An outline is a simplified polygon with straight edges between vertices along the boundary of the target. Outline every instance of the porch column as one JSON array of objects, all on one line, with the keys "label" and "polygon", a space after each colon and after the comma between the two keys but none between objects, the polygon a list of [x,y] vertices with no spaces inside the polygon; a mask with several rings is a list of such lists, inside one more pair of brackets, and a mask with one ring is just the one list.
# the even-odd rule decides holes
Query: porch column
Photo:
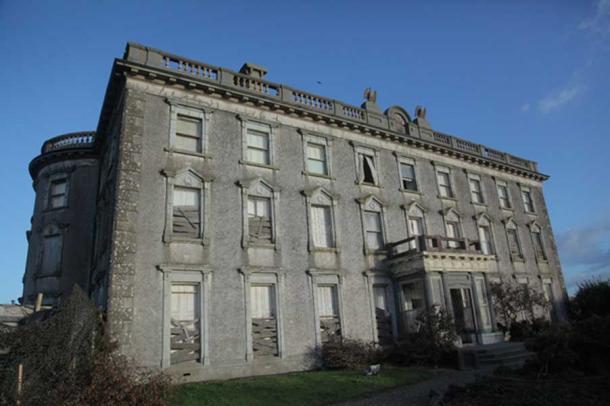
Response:
[{"label": "porch column", "polygon": [[432,310],[432,304],[433,306],[432,299],[433,299],[431,282],[429,276],[426,272],[424,275],[424,290],[426,306],[427,310],[430,311]]},{"label": "porch column", "polygon": [[480,322],[481,313],[479,300],[476,286],[475,275],[472,273],[467,273],[470,279],[471,285],[472,299],[473,303],[474,317],[475,331],[477,334],[483,332],[480,328],[481,323]]},{"label": "porch column", "polygon": [[441,278],[443,290],[443,292],[445,299],[445,307],[448,312],[451,316],[453,318],[455,317],[454,316],[452,304],[449,287],[448,285],[446,272],[441,272]]},{"label": "porch column", "polygon": [[495,311],[495,305],[490,294],[488,275],[484,273],[483,273],[485,288],[485,292],[486,292],[489,305],[491,325],[491,330],[492,332],[496,332],[498,330],[497,325],[497,323]]}]

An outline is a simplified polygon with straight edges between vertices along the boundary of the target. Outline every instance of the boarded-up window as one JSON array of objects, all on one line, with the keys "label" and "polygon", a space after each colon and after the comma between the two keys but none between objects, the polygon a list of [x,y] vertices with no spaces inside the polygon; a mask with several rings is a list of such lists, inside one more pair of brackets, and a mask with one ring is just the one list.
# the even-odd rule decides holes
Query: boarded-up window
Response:
[{"label": "boarded-up window", "polygon": [[450,176],[448,172],[440,171],[440,169],[437,173],[437,180],[439,189],[439,193],[441,197],[447,197],[451,198],[454,196],[453,193],[450,180]]},{"label": "boarded-up window", "polygon": [[45,235],[43,242],[43,247],[42,260],[40,272],[43,275],[53,274],[59,272],[61,268],[62,250],[62,238],[61,234]]},{"label": "boarded-up window", "polygon": [[49,208],[56,208],[65,207],[67,204],[67,179],[61,179],[59,180],[55,180],[50,182],[49,197]]},{"label": "boarded-up window", "polygon": [[278,355],[276,306],[275,285],[251,285],[250,290],[250,299],[252,323],[252,348],[255,356],[274,356]]},{"label": "boarded-up window", "polygon": [[331,206],[324,206],[312,205],[311,209],[312,217],[312,229],[314,246],[317,247],[327,248],[335,246],[334,241],[331,211]]},{"label": "boarded-up window", "polygon": [[270,198],[254,196],[248,196],[248,226],[249,236],[251,241],[272,242],[273,235],[272,226],[271,200]]},{"label": "boarded-up window", "polygon": [[321,144],[313,143],[307,143],[307,171],[311,173],[321,174],[326,175],[328,174],[328,168],[326,158],[326,146]]},{"label": "boarded-up window", "polygon": [[173,220],[172,229],[174,234],[186,237],[197,238],[201,238],[201,190],[199,189],[175,186],[173,193]]},{"label": "boarded-up window", "polygon": [[175,147],[176,149],[200,153],[202,150],[202,119],[181,115],[177,115],[176,128]]},{"label": "boarded-up window", "polygon": [[415,176],[415,172],[414,165],[402,162],[400,164],[400,172],[401,178],[402,188],[406,190],[417,191],[417,185]]},{"label": "boarded-up window", "polygon": [[517,230],[514,228],[507,228],[507,234],[508,240],[509,250],[512,256],[520,257],[521,255],[521,250],[517,233]]},{"label": "boarded-up window", "polygon": [[322,343],[341,338],[340,320],[339,313],[337,288],[335,284],[330,286],[317,286],[317,300],[321,339]]},{"label": "boarded-up window", "polygon": [[247,131],[247,161],[266,165],[270,165],[270,145],[269,140],[270,136],[269,132],[263,131],[258,129],[248,128]]},{"label": "boarded-up window", "polygon": [[384,247],[384,241],[382,229],[381,213],[372,211],[365,211],[364,215],[365,219],[365,227],[367,248],[371,250],[375,250],[380,249]]},{"label": "boarded-up window", "polygon": [[199,285],[193,284],[173,284],[171,287],[171,303],[170,307],[171,315],[171,332],[170,355],[172,364],[198,360],[200,359],[201,340],[200,323],[200,305],[201,301],[199,291]]}]

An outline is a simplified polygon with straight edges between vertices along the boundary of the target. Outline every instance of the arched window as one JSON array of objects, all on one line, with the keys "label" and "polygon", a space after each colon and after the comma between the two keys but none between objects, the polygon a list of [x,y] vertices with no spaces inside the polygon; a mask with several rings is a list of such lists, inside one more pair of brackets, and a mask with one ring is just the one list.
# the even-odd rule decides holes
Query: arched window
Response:
[{"label": "arched window", "polygon": [[425,214],[425,209],[417,203],[414,202],[409,205],[405,207],[406,212],[407,230],[409,237],[415,237],[415,239],[409,242],[409,249],[416,249],[418,242],[416,239],[421,236],[426,235]]},{"label": "arched window", "polygon": [[507,238],[508,246],[511,257],[511,259],[516,260],[522,260],[523,258],[518,228],[516,224],[511,217],[505,221],[505,226]]},{"label": "arched window", "polygon": [[546,261],[547,259],[546,251],[544,247],[542,232],[541,228],[536,222],[532,222],[529,227],[532,241],[536,257],[539,260]]},{"label": "arched window", "polygon": [[244,247],[252,245],[275,245],[277,248],[277,242],[276,238],[277,234],[278,223],[276,219],[279,208],[279,190],[263,179],[260,177],[248,180],[239,183],[242,188],[242,199],[244,220],[243,223],[243,233],[242,242]]},{"label": "arched window", "polygon": [[486,255],[491,255],[495,253],[495,249],[493,237],[492,223],[488,216],[484,213],[480,215],[475,217],[479,239],[480,247],[481,252]]},{"label": "arched window", "polygon": [[368,195],[363,198],[358,200],[360,204],[364,239],[365,253],[369,254],[384,248],[386,239],[385,234],[384,214],[383,205],[374,195]]},{"label": "arched window", "polygon": [[449,240],[447,242],[447,248],[461,248],[462,246],[458,240],[462,238],[461,217],[457,211],[453,208],[450,208],[444,211],[444,219],[446,235]]}]

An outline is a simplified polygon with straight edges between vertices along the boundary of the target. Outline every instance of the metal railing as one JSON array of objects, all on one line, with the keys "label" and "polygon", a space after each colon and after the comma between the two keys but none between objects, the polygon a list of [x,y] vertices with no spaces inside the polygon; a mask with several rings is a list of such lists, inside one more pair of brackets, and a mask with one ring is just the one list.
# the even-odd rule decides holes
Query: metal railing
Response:
[{"label": "metal railing", "polygon": [[392,259],[402,256],[405,256],[426,251],[437,252],[445,251],[450,252],[457,252],[477,254],[484,254],[481,249],[481,245],[479,241],[475,241],[464,238],[453,238],[436,235],[423,235],[421,236],[415,236],[387,244],[385,247],[388,252],[388,257]]},{"label": "metal railing", "polygon": [[95,132],[79,132],[75,133],[71,133],[58,136],[45,141],[40,152],[45,153],[60,150],[76,148],[87,148],[93,146],[95,139]]}]

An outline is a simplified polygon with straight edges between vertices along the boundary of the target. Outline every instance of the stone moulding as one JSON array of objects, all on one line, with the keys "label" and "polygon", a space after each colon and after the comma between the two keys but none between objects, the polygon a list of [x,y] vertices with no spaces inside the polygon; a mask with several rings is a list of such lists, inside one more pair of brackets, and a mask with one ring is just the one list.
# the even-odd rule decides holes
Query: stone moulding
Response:
[{"label": "stone moulding", "polygon": [[[311,120],[323,122],[331,126],[344,128],[371,136],[408,144],[444,155],[448,155],[539,181],[548,179],[547,175],[539,173],[535,162],[516,157],[463,139],[431,130],[411,121],[407,121],[404,132],[396,130],[387,116],[335,100],[315,95],[283,85],[239,73],[228,69],[210,65],[137,44],[128,43],[123,59],[115,59],[109,93],[121,82],[116,78],[133,77],[151,80],[222,97],[291,115],[296,115]],[[103,133],[107,111],[110,107],[103,104],[99,133]]]}]

